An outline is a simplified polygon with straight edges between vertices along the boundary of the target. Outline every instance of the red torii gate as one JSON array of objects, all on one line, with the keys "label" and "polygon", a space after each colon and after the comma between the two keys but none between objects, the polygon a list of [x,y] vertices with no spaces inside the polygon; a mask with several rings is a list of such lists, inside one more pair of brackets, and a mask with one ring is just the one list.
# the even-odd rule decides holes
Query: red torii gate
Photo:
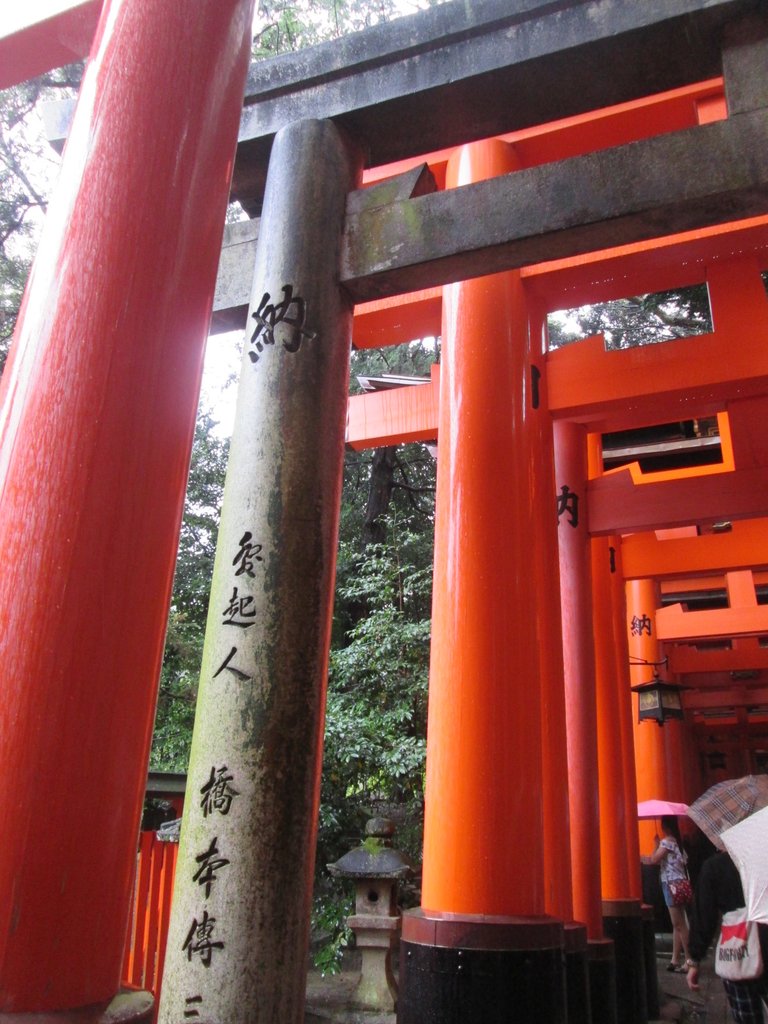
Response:
[{"label": "red torii gate", "polygon": [[[631,355],[601,353],[599,342],[587,343],[580,356],[577,348],[547,355],[534,349],[533,359],[541,358],[542,389],[553,417],[599,432],[623,428],[634,423],[658,422],[657,416],[669,417],[671,402],[680,417],[679,395],[683,388],[692,399],[685,412],[727,413],[732,439],[732,465],[704,480],[669,480],[626,485],[627,472],[603,476],[593,464],[585,493],[589,512],[590,532],[597,536],[648,527],[656,528],[690,522],[702,499],[707,501],[706,513],[699,520],[719,519],[726,515],[754,520],[765,513],[765,454],[758,443],[762,432],[756,432],[765,395],[764,357],[758,345],[750,357],[739,363],[734,347],[728,350],[723,341],[742,340],[743,334],[733,316],[749,311],[752,324],[765,324],[765,294],[760,292],[759,271],[764,265],[765,218],[753,218],[732,227],[699,230],[667,239],[662,243],[634,243],[593,256],[581,257],[521,271],[514,286],[517,295],[526,295],[533,339],[540,338],[545,314],[555,295],[568,297],[568,302],[557,301],[562,306],[626,293],[625,289],[647,291],[699,282],[696,260],[706,260],[705,276],[712,290],[715,330],[712,339],[673,343],[678,352],[687,347],[688,357],[706,350],[707,366],[669,367],[670,346],[642,350]],[[592,119],[584,118],[571,125],[559,125],[552,129],[548,152],[543,144],[548,131],[538,133],[544,159],[561,158],[607,146],[615,147],[663,131],[673,131],[717,116],[719,83],[711,79],[697,90],[686,90],[654,99],[656,118],[637,116],[648,113],[648,106],[611,111],[606,117],[602,141],[584,131]],[[405,423],[404,437],[417,438],[427,429],[431,439],[437,432],[440,407],[433,396],[427,398],[428,385],[421,389],[412,388],[391,401],[397,403],[401,426]],[[360,310],[359,322],[379,329],[399,317],[406,337],[410,332],[424,334],[439,305],[435,292],[425,294],[412,320],[403,316],[402,304],[390,302]],[[410,953],[431,947],[422,921],[415,919],[409,925]],[[620,917],[637,900],[633,891],[610,892],[609,918],[615,910]],[[616,595],[606,585],[600,607],[616,638]],[[369,435],[369,442],[400,436],[392,428],[393,416],[386,411],[382,417],[390,424]],[[526,138],[520,135],[502,140],[525,165]],[[453,854],[444,849],[438,854],[430,853],[430,871],[445,874],[446,865],[440,860]],[[438,884],[437,902],[462,893],[452,882]],[[631,518],[617,519],[615,505],[618,498],[632,505]],[[745,618],[755,618],[754,610],[735,616],[738,631],[754,633],[761,625],[745,630]],[[574,896],[586,899],[587,917],[595,917],[594,898],[576,890]],[[410,401],[421,405],[413,421],[403,414],[403,406]],[[567,895],[560,894],[556,913],[567,920]],[[47,997],[52,1008],[73,998],[59,993]],[[531,896],[534,915],[540,904],[534,891],[539,878],[533,878],[533,891],[515,896]],[[607,835],[606,849],[616,854],[618,831]],[[362,438],[353,431],[356,413],[354,403],[350,407],[350,441]],[[599,671],[607,672],[607,654],[598,644]],[[669,496],[682,503],[685,513],[669,511]],[[617,380],[615,356],[622,356],[627,368]],[[623,801],[625,813],[631,802],[625,795],[614,794],[614,799]],[[466,911],[462,927],[468,931],[472,909]],[[475,401],[482,401],[482,386],[476,383]],[[555,840],[550,832],[544,845],[551,847]],[[519,307],[512,315],[519,330]],[[552,569],[544,554],[540,566]],[[631,845],[624,848],[623,859],[630,857]],[[659,361],[668,377],[660,380]],[[716,364],[721,380],[709,371]],[[539,935],[548,950],[550,938]],[[640,567],[627,575],[642,576]],[[588,746],[592,741],[581,737],[578,742]],[[622,742],[623,757],[627,751],[626,737]],[[439,771],[433,788],[442,782]],[[744,560],[744,552],[730,557]],[[636,991],[636,978],[628,988]],[[623,858],[618,854],[613,869]],[[532,437],[532,444],[545,443]],[[557,670],[549,665],[550,677]],[[740,252],[734,260],[734,245]],[[628,835],[621,831],[622,844]],[[618,665],[614,671],[622,678]],[[599,931],[599,921],[592,927]]]}]

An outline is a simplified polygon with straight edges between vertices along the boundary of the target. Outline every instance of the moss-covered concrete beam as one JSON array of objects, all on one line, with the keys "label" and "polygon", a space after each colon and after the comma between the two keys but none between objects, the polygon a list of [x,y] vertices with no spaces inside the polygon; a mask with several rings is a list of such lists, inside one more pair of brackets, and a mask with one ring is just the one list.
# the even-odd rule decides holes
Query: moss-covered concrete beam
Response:
[{"label": "moss-covered concrete beam", "polygon": [[357,302],[378,298],[752,216],[768,213],[768,110],[758,110],[721,121],[521,171],[466,187],[410,199],[347,216],[340,280]]},{"label": "moss-covered concrete beam", "polygon": [[720,75],[723,26],[760,7],[757,0],[481,0],[456,1],[309,49],[251,64],[242,117],[233,192],[253,213],[257,210],[273,135],[286,122],[304,117],[331,118],[348,131],[365,151],[369,167],[577,114]]},{"label": "moss-covered concrete beam", "polygon": [[[370,167],[608,106],[720,75],[724,33],[738,21],[762,8],[758,0],[514,0],[457,0],[322,45],[251,64],[245,95],[232,193],[252,216],[259,212],[272,140],[281,126],[301,118],[330,118],[350,134],[363,151]],[[46,130],[52,146],[62,147],[72,114],[73,101],[62,101],[46,110]]]}]

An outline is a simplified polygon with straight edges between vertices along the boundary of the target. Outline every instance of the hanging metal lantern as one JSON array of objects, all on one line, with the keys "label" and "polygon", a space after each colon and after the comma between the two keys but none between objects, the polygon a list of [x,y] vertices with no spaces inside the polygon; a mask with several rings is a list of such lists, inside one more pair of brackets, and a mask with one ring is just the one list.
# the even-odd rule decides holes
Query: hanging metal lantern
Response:
[{"label": "hanging metal lantern", "polygon": [[667,719],[675,719],[682,720],[684,716],[681,697],[682,686],[662,680],[654,670],[654,677],[651,681],[631,687],[632,691],[638,693],[638,721],[655,720],[661,727]]}]

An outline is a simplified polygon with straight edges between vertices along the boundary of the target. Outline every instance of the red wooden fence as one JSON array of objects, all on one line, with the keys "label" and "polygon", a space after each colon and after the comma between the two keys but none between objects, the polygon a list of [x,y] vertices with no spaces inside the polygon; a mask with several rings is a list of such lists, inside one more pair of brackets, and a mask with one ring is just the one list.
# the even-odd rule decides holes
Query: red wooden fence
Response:
[{"label": "red wooden fence", "polygon": [[156,832],[141,832],[140,837],[133,905],[129,925],[122,979],[122,983],[153,992],[155,997],[155,1021],[161,990],[163,968],[178,847],[178,843],[157,841]]}]

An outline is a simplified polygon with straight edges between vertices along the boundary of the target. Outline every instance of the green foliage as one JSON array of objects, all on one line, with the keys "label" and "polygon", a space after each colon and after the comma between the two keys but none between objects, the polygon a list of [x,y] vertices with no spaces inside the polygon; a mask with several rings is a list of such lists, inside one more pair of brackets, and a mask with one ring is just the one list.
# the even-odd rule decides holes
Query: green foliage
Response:
[{"label": "green foliage", "polygon": [[213,566],[229,444],[214,432],[215,421],[210,412],[201,408],[197,420],[179,545],[171,606],[168,624],[150,766],[155,770],[185,771],[188,761]]},{"label": "green foliage", "polygon": [[358,394],[363,390],[357,378],[368,376],[382,376],[388,374],[428,377],[433,363],[438,359],[439,345],[434,339],[416,339],[409,342],[385,348],[371,349],[357,349],[352,352],[350,370],[350,394]]},{"label": "green foliage", "polygon": [[374,836],[367,836],[363,841],[361,845],[363,850],[369,855],[373,856],[381,852],[384,847],[382,840],[378,837]]},{"label": "green foliage", "polygon": [[[294,0],[259,0],[257,7],[258,20],[253,50],[254,59],[297,50],[387,21],[403,13],[402,5],[392,0]],[[415,0],[411,5],[414,11],[431,4]]]},{"label": "green foliage", "polygon": [[426,719],[426,700],[429,653],[431,594],[431,564],[423,565],[423,538],[392,523],[390,543],[367,548],[362,557],[344,546],[339,557],[347,569],[336,593],[340,603],[353,602],[358,618],[346,635],[346,643],[331,651],[325,760],[327,778],[326,803],[339,806],[351,798],[371,809],[375,803],[407,804],[421,799]]},{"label": "green foliage", "polygon": [[[351,882],[331,878],[324,867],[358,844],[368,817],[383,813],[397,821],[396,846],[418,861],[421,846],[431,603],[431,537],[416,533],[393,513],[386,518],[388,543],[370,546],[361,553],[358,543],[341,543],[336,599],[337,613],[354,622],[331,653],[319,830],[315,897],[320,906],[327,906],[325,921],[331,932],[328,941],[320,948],[316,962],[327,970],[343,946],[346,912],[340,909]],[[334,906],[339,913],[333,925]]]},{"label": "green foliage", "polygon": [[[382,524],[390,507],[417,532],[430,535],[433,528],[435,482],[435,461],[422,443],[358,452],[350,449],[345,455],[343,500],[340,531],[342,540],[357,542],[360,550],[370,543],[379,543],[387,540]],[[362,390],[359,381],[360,377],[379,377],[389,374],[428,378],[438,350],[435,344],[416,341],[386,349],[353,351],[351,365],[350,393],[355,394]]]},{"label": "green foliage", "polygon": [[325,891],[314,897],[311,919],[311,932],[313,939],[313,963],[323,975],[329,974],[333,975],[340,971],[344,950],[349,944],[353,934],[346,923],[354,908],[354,896],[351,888],[348,884],[343,891],[330,893]]},{"label": "green foliage", "polygon": [[712,331],[712,321],[706,284],[682,289],[634,296],[557,312],[548,317],[549,347],[556,348],[595,334],[604,334],[607,350],[617,350],[662,342]]},{"label": "green foliage", "polygon": [[[421,443],[346,454],[329,681],[314,904],[321,909],[327,936],[315,953],[315,963],[323,972],[336,969],[348,939],[346,917],[350,912],[351,882],[331,878],[325,867],[359,843],[367,818],[382,813],[396,820],[395,846],[420,861],[423,820],[423,789],[430,631],[432,562],[436,462]],[[388,373],[428,377],[436,347],[418,342],[382,350],[352,352],[351,392],[360,391],[356,375],[381,376]],[[412,891],[409,899],[418,903],[418,892]],[[380,539],[375,543],[365,542],[374,534]]]}]

